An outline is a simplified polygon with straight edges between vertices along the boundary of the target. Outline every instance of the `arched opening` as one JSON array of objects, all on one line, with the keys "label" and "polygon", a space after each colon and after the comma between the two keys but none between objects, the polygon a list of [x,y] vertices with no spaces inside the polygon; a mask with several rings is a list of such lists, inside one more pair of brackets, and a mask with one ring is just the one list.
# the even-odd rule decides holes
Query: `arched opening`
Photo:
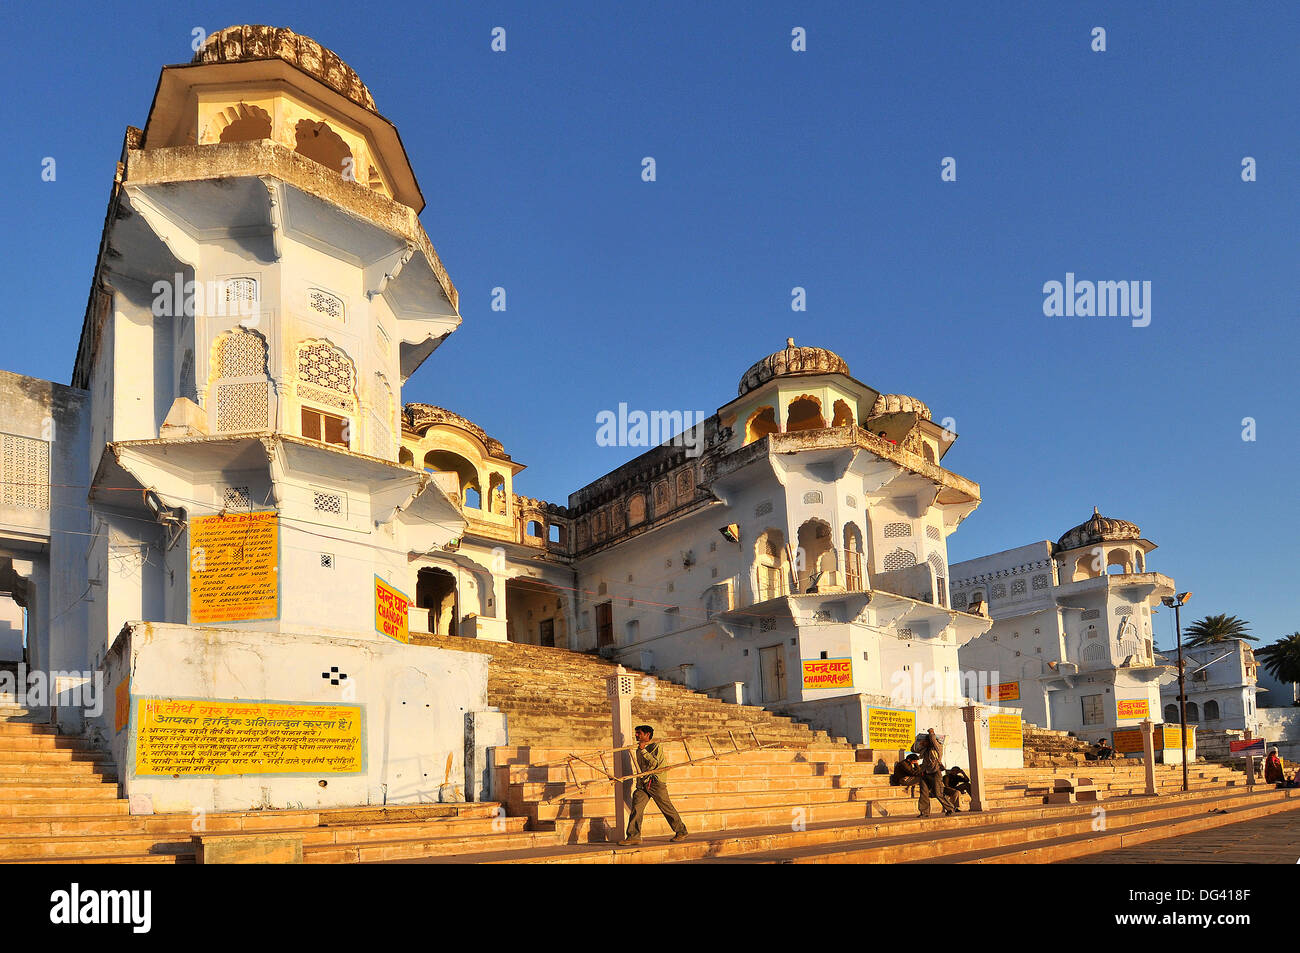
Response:
[{"label": "arched opening", "polygon": [[1098,577],[1101,573],[1094,567],[1099,555],[1092,552],[1086,552],[1077,557],[1071,581],[1079,581]]},{"label": "arched opening", "polygon": [[438,568],[426,567],[420,569],[417,578],[416,607],[427,610],[427,631],[434,634],[447,635],[456,635],[459,620],[457,582],[452,573]]},{"label": "arched opening", "polygon": [[810,519],[800,526],[797,537],[796,569],[800,592],[816,591],[824,573],[832,571],[836,568],[836,558],[830,524],[820,519]]},{"label": "arched opening", "polygon": [[775,409],[769,405],[755,411],[749,418],[746,424],[745,435],[745,444],[749,444],[766,436],[780,431],[779,425],[775,417]]},{"label": "arched opening", "polygon": [[757,538],[755,545],[757,602],[783,596],[788,593],[788,561],[783,533],[779,529],[769,528]]},{"label": "arched opening", "polygon": [[496,515],[503,516],[507,515],[507,504],[504,477],[495,471],[489,474],[489,494],[491,506],[491,512]]},{"label": "arched opening", "polygon": [[864,587],[863,558],[863,535],[855,523],[850,522],[844,525],[844,560],[845,582],[846,589],[852,592],[863,591]]},{"label": "arched opening", "polygon": [[352,153],[342,138],[323,121],[318,122],[308,119],[302,119],[295,126],[295,151],[340,174],[344,172],[344,159],[351,159]]},{"label": "arched opening", "polygon": [[454,473],[458,477],[462,502],[466,508],[481,509],[481,494],[478,474],[475,466],[463,457],[450,451],[442,450],[432,450],[425,455],[424,468],[434,473]]},{"label": "arched opening", "polygon": [[1194,702],[1188,701],[1186,704],[1186,717],[1188,723],[1197,723],[1200,719],[1200,714],[1198,705]]},{"label": "arched opening", "polygon": [[1126,574],[1132,571],[1129,551],[1125,548],[1116,548],[1108,551],[1106,570],[1107,574]]},{"label": "arched opening", "polygon": [[821,411],[820,401],[816,398],[805,394],[791,401],[788,407],[786,429],[787,433],[824,428],[826,424]]},{"label": "arched opening", "polygon": [[1177,704],[1169,703],[1164,708],[1164,718],[1165,722],[1174,723],[1179,723],[1179,713]]},{"label": "arched opening", "polygon": [[527,522],[526,531],[527,536],[540,539],[543,535],[543,526],[541,522],[535,520],[531,520]]},{"label": "arched opening", "polygon": [[851,426],[855,422],[853,413],[847,402],[843,400],[836,400],[833,405],[833,412],[832,427],[839,427]]},{"label": "arched opening", "polygon": [[1135,556],[1136,570],[1138,573],[1142,573],[1146,572],[1144,555],[1141,550],[1135,550]]},{"label": "arched opening", "polygon": [[219,135],[219,143],[231,143],[267,139],[272,136],[272,117],[260,107],[241,103],[227,107],[223,110],[220,118],[225,124]]},{"label": "arched opening", "polygon": [[506,581],[506,603],[507,639],[515,643],[570,648],[564,596],[560,590],[540,580],[528,578],[514,578]]},{"label": "arched opening", "polygon": [[399,458],[399,463],[409,466],[414,466],[414,460],[412,452],[405,447],[399,448],[398,460]]},{"label": "arched opening", "polygon": [[946,570],[943,558],[937,553],[931,552],[927,558],[927,562],[931,565],[935,574],[935,589],[932,595],[933,603],[942,607],[947,608],[947,591]]},{"label": "arched opening", "polygon": [[1208,721],[1218,720],[1221,716],[1219,706],[1216,700],[1208,700],[1205,704],[1205,720]]},{"label": "arched opening", "polygon": [[935,452],[932,446],[927,442],[923,442],[922,447],[922,455],[925,460],[930,463],[937,464],[937,460]]}]

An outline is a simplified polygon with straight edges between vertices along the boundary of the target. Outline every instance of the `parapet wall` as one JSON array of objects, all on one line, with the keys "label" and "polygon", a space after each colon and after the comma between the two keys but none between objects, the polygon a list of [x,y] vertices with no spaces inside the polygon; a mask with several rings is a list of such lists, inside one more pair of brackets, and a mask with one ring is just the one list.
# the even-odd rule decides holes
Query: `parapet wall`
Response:
[{"label": "parapet wall", "polygon": [[128,624],[115,641],[102,668],[108,699],[92,731],[102,733],[118,767],[124,794],[157,813],[354,806],[465,800],[477,787],[475,765],[466,763],[466,718],[487,710],[487,656],[395,642],[360,641],[306,633],[275,633],[138,622]]}]

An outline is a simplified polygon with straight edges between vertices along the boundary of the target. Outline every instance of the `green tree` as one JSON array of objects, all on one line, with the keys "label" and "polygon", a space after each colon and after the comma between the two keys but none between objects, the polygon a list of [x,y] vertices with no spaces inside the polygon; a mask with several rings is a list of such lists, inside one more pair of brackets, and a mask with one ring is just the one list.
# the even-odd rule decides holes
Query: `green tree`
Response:
[{"label": "green tree", "polygon": [[1258,642],[1257,638],[1248,634],[1248,623],[1235,617],[1221,614],[1208,616],[1191,624],[1185,631],[1186,645],[1190,647],[1210,645],[1238,639]]},{"label": "green tree", "polygon": [[1283,637],[1271,644],[1255,650],[1255,657],[1271,675],[1283,683],[1300,682],[1300,632],[1296,632],[1289,636]]}]

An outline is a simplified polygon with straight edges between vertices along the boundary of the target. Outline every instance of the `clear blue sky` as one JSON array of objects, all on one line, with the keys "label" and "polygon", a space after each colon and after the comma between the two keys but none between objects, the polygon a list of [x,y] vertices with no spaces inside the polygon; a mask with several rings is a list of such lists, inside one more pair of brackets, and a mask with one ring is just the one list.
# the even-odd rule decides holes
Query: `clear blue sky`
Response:
[{"label": "clear blue sky", "polygon": [[[191,31],[253,21],[288,26],[336,50],[368,83],[382,113],[398,125],[429,204],[422,220],[460,292],[464,324],[407,385],[403,398],[440,404],[473,418],[527,466],[515,490],[557,501],[638,452],[595,445],[596,413],[618,407],[712,411],[732,397],[743,370],[789,337],[838,351],[869,386],[919,396],[962,435],[944,463],[982,485],[984,503],[949,541],[953,561],[1058,536],[1093,510],[1135,521],[1160,548],[1149,563],[1195,593],[1188,619],[1219,611],[1244,617],[1267,642],[1300,628],[1292,555],[1297,526],[1297,212],[1300,208],[1299,17],[1295,3],[864,4],[686,3],[277,3],[74,5],[57,2],[4,10],[3,104],[10,186],[0,260],[10,294],[0,368],[68,382],[109,189],[125,125],[143,125],[161,65],[189,60]],[[1152,281],[1152,320],[1044,317],[1042,285],[1071,271],[1083,279]],[[790,311],[791,287],[807,288],[807,313]],[[57,182],[40,182],[42,157],[57,158]],[[957,158],[957,182],[940,182],[942,157]],[[1258,160],[1258,182],[1241,181],[1242,157]],[[657,182],[641,181],[641,157],[657,159]],[[493,287],[507,288],[507,312],[490,310]],[[507,52],[490,51],[490,31],[506,28]],[[794,26],[806,28],[808,52],[790,50]],[[1094,26],[1106,28],[1107,52],[1089,49]],[[1156,641],[1172,644],[1172,621],[1160,615]],[[1242,441],[1242,417],[1256,418],[1257,441]]]}]

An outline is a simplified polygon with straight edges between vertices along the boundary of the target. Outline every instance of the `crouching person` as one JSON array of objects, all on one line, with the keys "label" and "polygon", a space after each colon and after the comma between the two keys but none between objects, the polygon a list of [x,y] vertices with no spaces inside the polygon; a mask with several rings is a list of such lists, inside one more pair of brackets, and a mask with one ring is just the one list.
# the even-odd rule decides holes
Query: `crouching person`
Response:
[{"label": "crouching person", "polygon": [[912,794],[921,780],[921,771],[918,754],[908,753],[906,757],[895,764],[889,780],[890,786],[902,786]]}]

